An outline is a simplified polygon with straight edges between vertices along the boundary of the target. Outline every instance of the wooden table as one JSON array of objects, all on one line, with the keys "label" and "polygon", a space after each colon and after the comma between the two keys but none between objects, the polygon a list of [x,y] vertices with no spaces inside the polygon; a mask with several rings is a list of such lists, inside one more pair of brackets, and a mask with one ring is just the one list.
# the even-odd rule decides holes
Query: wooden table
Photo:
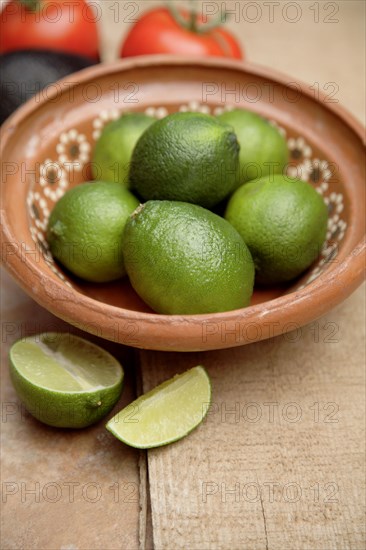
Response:
[{"label": "wooden table", "polygon": [[[300,550],[363,549],[365,545],[364,514],[365,507],[364,460],[365,409],[364,374],[365,303],[363,287],[323,318],[294,333],[236,349],[205,353],[185,354],[139,352],[109,343],[101,343],[123,361],[128,376],[121,405],[127,403],[141,389],[146,390],[175,373],[203,363],[213,380],[213,405],[205,423],[187,438],[171,446],[144,453],[125,447],[104,430],[103,423],[80,432],[50,429],[33,420],[17,400],[8,377],[7,351],[12,341],[28,333],[67,329],[67,325],[36,305],[2,272],[2,451],[3,455],[2,482],[3,521],[1,547],[5,549],[116,550],[154,549]],[[304,2],[224,2],[227,9],[236,9],[229,26],[244,44],[249,60],[286,72],[292,81],[300,80],[328,92],[336,90],[335,97],[365,124],[365,5],[362,1]],[[102,37],[106,61],[114,58],[119,42],[128,27],[127,19],[146,7],[147,2],[118,2],[102,0]],[[221,2],[205,2],[211,10],[221,6]]]}]

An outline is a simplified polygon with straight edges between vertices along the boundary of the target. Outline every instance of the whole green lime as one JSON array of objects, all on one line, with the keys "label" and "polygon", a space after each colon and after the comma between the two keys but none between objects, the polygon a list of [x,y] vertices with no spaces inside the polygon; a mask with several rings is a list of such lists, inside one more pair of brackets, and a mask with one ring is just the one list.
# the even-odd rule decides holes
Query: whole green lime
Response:
[{"label": "whole green lime", "polygon": [[13,344],[9,353],[11,380],[19,397],[29,412],[37,419],[51,426],[67,428],[80,428],[91,425],[101,419],[113,408],[121,393],[124,375],[122,367],[118,361],[106,351],[95,344],[69,333],[44,333],[23,338]]},{"label": "whole green lime", "polygon": [[118,119],[107,124],[104,128],[96,144],[92,160],[92,170],[93,178],[99,180],[122,183],[127,187],[129,187],[128,177],[132,153],[135,146],[138,140],[142,134],[156,119],[143,113],[130,113],[124,115]]},{"label": "whole green lime", "polygon": [[273,126],[265,119],[259,115],[250,111],[238,109],[235,109],[218,116],[220,121],[232,126],[238,138],[240,146],[240,179],[241,183],[269,175],[283,172],[289,160],[289,154],[286,140],[280,133],[277,128]]},{"label": "whole green lime", "polygon": [[253,289],[254,277],[254,265],[250,254],[240,235],[227,221],[213,213],[197,205],[175,201],[149,201],[137,209],[126,224],[123,243],[123,251],[127,273],[135,290],[146,303],[158,313],[171,314],[197,314],[219,312],[241,308],[249,304]]},{"label": "whole green lime", "polygon": [[198,113],[175,113],[156,122],[146,130],[137,143],[132,156],[130,175],[131,187],[145,200],[175,200],[198,204],[207,208],[211,208],[225,198],[238,186],[239,146],[236,136],[232,129],[211,116]]},{"label": "whole green lime", "polygon": [[296,179],[292,179],[279,175],[275,175],[250,182],[241,186],[231,197],[226,210],[225,217],[238,231],[249,248],[252,254],[256,269],[256,281],[263,284],[272,284],[291,280],[299,275],[312,264],[319,255],[326,236],[328,215],[327,208],[322,198],[309,183]]},{"label": "whole green lime", "polygon": [[125,275],[125,270],[122,251],[122,245],[123,231],[128,217],[135,209],[139,203],[135,196],[118,183],[106,182],[87,182],[70,189],[56,204],[50,216],[47,231],[47,241],[52,255],[65,267],[75,275],[88,281],[99,282],[105,282],[117,279]]}]

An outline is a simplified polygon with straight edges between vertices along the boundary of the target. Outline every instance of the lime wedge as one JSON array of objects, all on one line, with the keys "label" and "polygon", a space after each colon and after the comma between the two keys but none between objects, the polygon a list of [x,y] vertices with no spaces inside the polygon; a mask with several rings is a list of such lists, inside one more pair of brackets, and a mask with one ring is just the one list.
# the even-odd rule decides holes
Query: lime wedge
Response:
[{"label": "lime wedge", "polygon": [[173,377],[137,399],[128,406],[122,410],[107,423],[106,428],[116,437],[128,445],[143,449],[161,446],[178,440],[185,436],[200,424],[206,415],[211,402],[211,384],[207,373],[202,366],[197,366],[179,375]]},{"label": "lime wedge", "polygon": [[121,364],[111,355],[97,345],[69,333],[45,333],[27,337],[17,341],[12,346],[9,353],[11,378],[17,394],[29,412],[39,420],[51,426],[73,428],[80,428],[95,423],[109,412],[117,401],[121,393],[124,374]]}]

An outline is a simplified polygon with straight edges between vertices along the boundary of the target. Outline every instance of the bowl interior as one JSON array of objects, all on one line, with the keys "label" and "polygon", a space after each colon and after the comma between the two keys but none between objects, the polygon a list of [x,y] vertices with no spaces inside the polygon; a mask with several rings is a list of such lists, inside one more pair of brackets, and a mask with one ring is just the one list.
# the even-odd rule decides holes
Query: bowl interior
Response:
[{"label": "bowl interior", "polygon": [[[28,225],[33,241],[41,251],[45,267],[62,280],[67,285],[99,301],[129,309],[147,312],[151,310],[135,293],[127,278],[108,284],[88,283],[74,277],[54,261],[48,250],[45,234],[49,215],[55,203],[69,188],[91,179],[91,169],[93,148],[105,124],[132,110],[113,107],[83,121],[79,124],[65,129],[48,141],[47,148],[38,156],[35,176],[27,194],[27,209]],[[331,261],[336,259],[347,231],[349,211],[345,183],[337,170],[337,166],[318,145],[290,127],[285,127],[272,118],[271,123],[278,127],[281,133],[286,136],[290,152],[290,163],[287,169],[288,176],[298,176],[311,183],[322,196],[328,207],[329,216],[327,238],[319,258],[309,270],[296,282],[267,289],[256,287],[251,304],[258,304],[295,290],[303,288],[318,277],[328,266]],[[191,101],[187,104],[144,106],[142,110],[146,113],[159,118],[176,111],[195,111],[214,114],[235,108],[235,104],[218,105]],[[87,254],[92,258],[98,256],[98,250],[88,249]]]}]

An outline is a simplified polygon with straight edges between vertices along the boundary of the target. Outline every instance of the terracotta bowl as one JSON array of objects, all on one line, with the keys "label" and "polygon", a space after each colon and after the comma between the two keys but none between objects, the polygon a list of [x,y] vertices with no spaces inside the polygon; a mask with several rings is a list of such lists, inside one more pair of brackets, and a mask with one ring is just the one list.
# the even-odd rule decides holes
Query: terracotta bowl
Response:
[{"label": "terracotta bowl", "polygon": [[[79,328],[107,339],[140,348],[183,351],[218,349],[242,345],[297,329],[321,316],[347,297],[361,282],[364,276],[365,254],[364,226],[365,174],[363,128],[328,96],[314,97],[314,91],[302,84],[291,84],[291,80],[270,70],[236,62],[211,59],[199,60],[162,57],[145,57],[89,68],[50,87],[17,111],[3,126],[1,151],[3,162],[2,193],[2,257],[5,265],[24,290],[49,311]],[[286,135],[291,153],[288,173],[310,181],[323,196],[329,210],[327,241],[318,260],[301,278],[290,285],[255,291],[250,307],[218,314],[171,316],[155,314],[136,295],[126,278],[112,284],[89,284],[73,278],[54,262],[48,251],[44,235],[48,216],[54,204],[67,189],[90,178],[91,152],[104,124],[128,111],[144,111],[158,118],[179,110],[201,111],[214,114],[234,107],[248,108],[265,116]]]}]

